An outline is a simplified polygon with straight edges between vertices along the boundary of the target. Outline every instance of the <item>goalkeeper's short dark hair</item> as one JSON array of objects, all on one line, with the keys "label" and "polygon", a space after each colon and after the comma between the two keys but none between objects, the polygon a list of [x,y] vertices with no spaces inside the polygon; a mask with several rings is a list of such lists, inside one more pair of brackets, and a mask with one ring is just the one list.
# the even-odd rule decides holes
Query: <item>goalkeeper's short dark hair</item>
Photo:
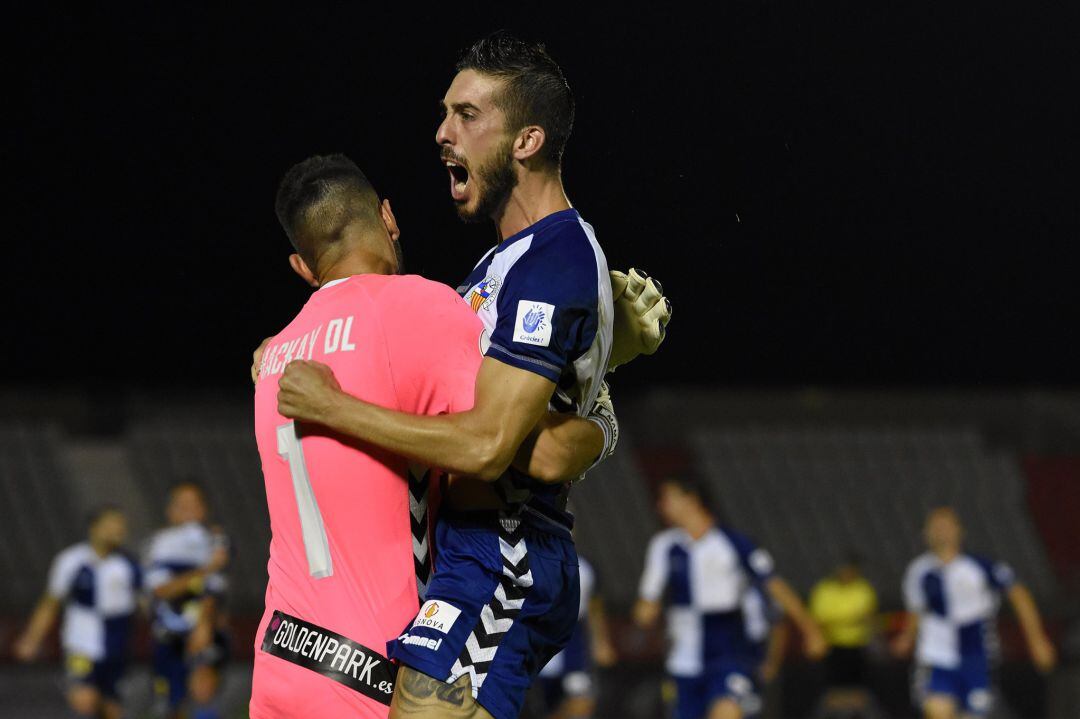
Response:
[{"label": "goalkeeper's short dark hair", "polygon": [[373,224],[381,221],[378,195],[366,176],[352,160],[342,153],[312,156],[291,167],[282,178],[276,194],[275,207],[277,218],[296,251],[309,266],[314,264],[315,257],[327,246],[332,245],[341,239],[344,229],[352,222],[359,220]]}]

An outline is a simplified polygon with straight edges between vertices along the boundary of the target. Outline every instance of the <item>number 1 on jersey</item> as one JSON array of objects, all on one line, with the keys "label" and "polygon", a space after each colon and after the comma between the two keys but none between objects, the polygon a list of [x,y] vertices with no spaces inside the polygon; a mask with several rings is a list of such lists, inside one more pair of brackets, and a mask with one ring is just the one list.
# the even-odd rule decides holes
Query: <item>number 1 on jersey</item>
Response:
[{"label": "number 1 on jersey", "polygon": [[304,457],[302,445],[294,422],[277,426],[278,454],[288,462],[299,513],[302,533],[310,575],[315,578],[324,578],[333,575],[333,569],[326,531],[310,480]]}]

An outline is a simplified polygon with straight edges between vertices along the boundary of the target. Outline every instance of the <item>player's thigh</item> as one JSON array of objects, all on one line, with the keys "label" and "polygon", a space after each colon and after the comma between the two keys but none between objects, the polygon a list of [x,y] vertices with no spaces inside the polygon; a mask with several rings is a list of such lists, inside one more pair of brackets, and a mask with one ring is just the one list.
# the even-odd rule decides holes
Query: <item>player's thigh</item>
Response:
[{"label": "player's thigh", "polygon": [[390,719],[492,719],[491,715],[476,702],[472,695],[470,678],[467,674],[450,684],[403,665],[398,673],[389,714]]},{"label": "player's thigh", "polygon": [[92,685],[83,683],[74,683],[68,688],[66,697],[70,708],[75,714],[87,716],[96,716],[102,700],[100,691]]},{"label": "player's thigh", "polygon": [[954,697],[944,694],[930,694],[924,699],[922,707],[925,719],[955,719],[957,716],[957,703]]}]

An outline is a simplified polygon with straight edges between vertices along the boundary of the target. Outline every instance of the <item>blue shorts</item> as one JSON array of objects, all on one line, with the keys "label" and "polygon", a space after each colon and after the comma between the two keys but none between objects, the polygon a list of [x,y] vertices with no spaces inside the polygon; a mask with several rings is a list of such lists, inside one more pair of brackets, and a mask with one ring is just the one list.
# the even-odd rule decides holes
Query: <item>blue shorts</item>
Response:
[{"label": "blue shorts", "polygon": [[744,716],[751,716],[759,713],[761,709],[761,700],[755,668],[747,661],[732,661],[718,663],[698,677],[674,677],[676,685],[676,719],[702,719],[708,715],[710,709],[715,702],[724,699],[730,699],[739,704]]},{"label": "blue shorts", "polygon": [[81,654],[65,653],[65,674],[69,683],[89,686],[95,689],[105,698],[116,701],[119,697],[118,684],[126,671],[127,663],[125,659],[108,659],[95,661]]},{"label": "blue shorts", "polygon": [[576,625],[580,598],[577,555],[572,540],[542,531],[507,517],[500,522],[495,513],[478,513],[477,518],[442,516],[437,524],[435,572],[418,616],[397,639],[387,643],[388,656],[420,672],[451,683],[469,674],[474,699],[497,719],[515,719],[521,711],[528,688],[542,667],[569,641]]},{"label": "blue shorts", "polygon": [[189,670],[185,655],[185,638],[177,638],[171,640],[154,642],[152,659],[155,688],[155,693],[161,698],[165,699],[170,708],[176,708],[186,699]]},{"label": "blue shorts", "polygon": [[155,640],[153,647],[153,668],[155,683],[155,691],[159,697],[165,699],[170,708],[176,708],[186,699],[188,692],[188,683],[191,667],[206,665],[219,669],[227,662],[229,655],[229,642],[226,634],[218,631],[209,647],[193,657],[189,657],[186,652],[187,636],[183,635],[164,640]]},{"label": "blue shorts", "polygon": [[983,657],[963,658],[959,667],[950,669],[930,666],[921,666],[916,669],[915,690],[915,701],[921,705],[929,695],[945,695],[954,698],[960,712],[979,715],[987,714],[992,707],[992,695],[990,689],[990,673],[988,660]]}]

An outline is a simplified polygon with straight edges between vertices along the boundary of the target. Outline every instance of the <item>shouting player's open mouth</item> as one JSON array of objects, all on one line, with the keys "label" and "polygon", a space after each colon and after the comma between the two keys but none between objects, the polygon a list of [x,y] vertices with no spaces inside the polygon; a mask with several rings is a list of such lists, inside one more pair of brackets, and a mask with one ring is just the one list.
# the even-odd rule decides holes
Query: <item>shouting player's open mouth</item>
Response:
[{"label": "shouting player's open mouth", "polygon": [[457,202],[465,201],[466,197],[466,193],[470,180],[470,175],[468,170],[465,166],[454,160],[444,159],[445,164],[448,170],[450,178],[450,190],[452,198]]}]

